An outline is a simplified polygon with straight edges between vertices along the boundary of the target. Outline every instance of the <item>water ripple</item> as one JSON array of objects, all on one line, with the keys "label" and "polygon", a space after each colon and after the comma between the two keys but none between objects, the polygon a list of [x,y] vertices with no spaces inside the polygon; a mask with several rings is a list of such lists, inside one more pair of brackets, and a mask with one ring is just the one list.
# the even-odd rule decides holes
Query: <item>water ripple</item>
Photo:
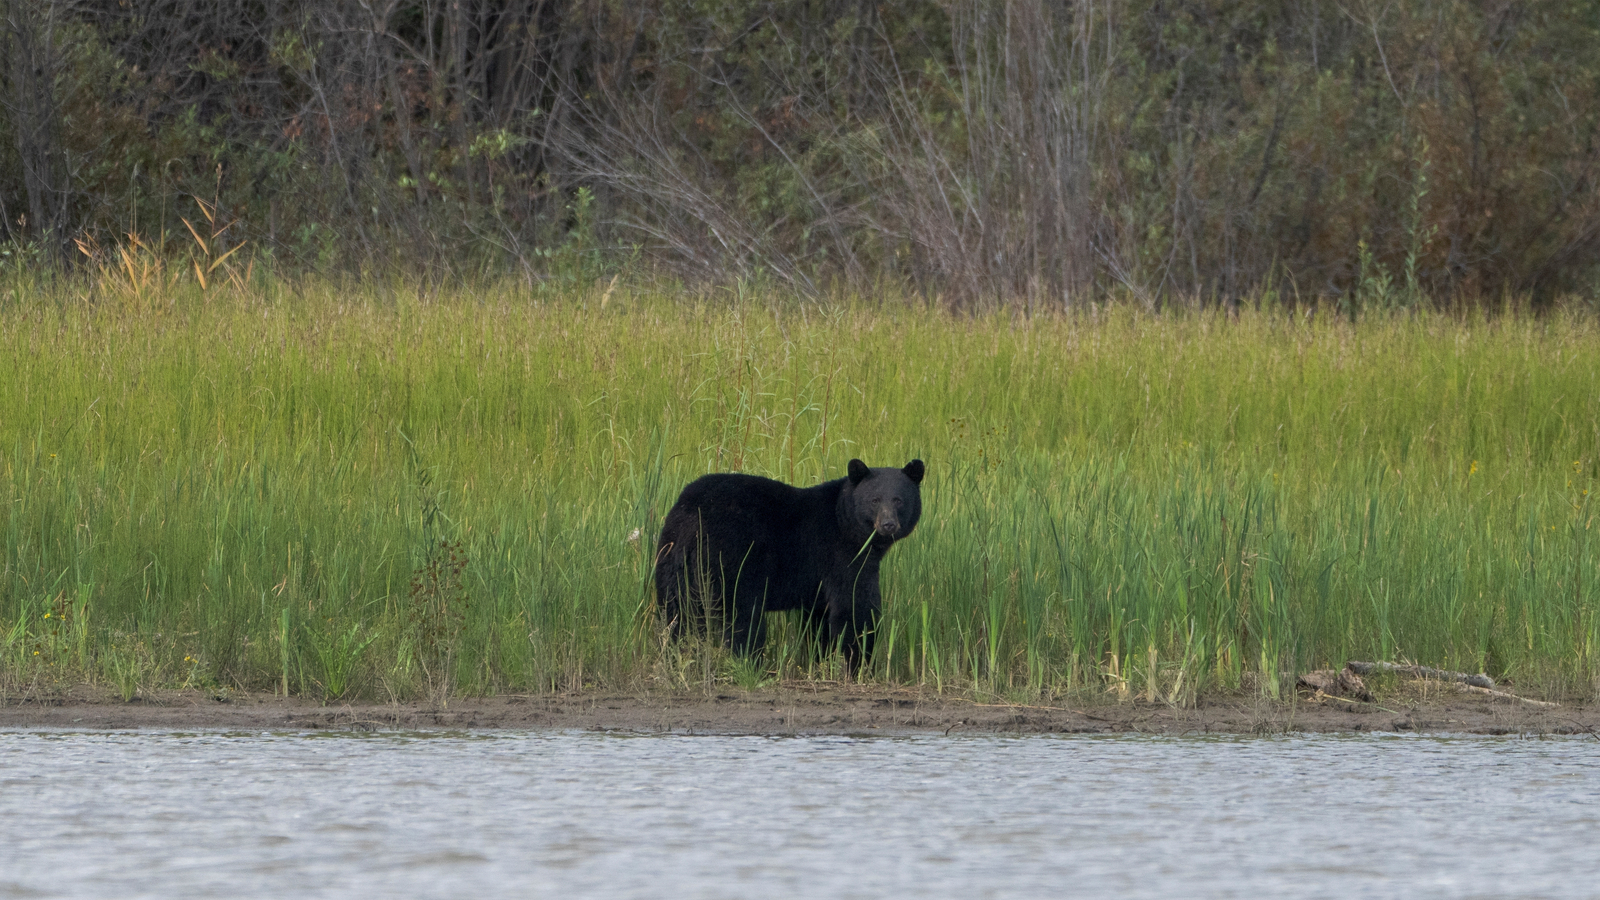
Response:
[{"label": "water ripple", "polygon": [[1598,897],[1591,839],[1600,817],[1600,741],[1408,736],[1245,738],[1012,737],[787,738],[515,733],[353,735],[0,732],[0,897],[264,897],[548,895],[626,897],[1029,897],[1068,892],[1126,897]]}]

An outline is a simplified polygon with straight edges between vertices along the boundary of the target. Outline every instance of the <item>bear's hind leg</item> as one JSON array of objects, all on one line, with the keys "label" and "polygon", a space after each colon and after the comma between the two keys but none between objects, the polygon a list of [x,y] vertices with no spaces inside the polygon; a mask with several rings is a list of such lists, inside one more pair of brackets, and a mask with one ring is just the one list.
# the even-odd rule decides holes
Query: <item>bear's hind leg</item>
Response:
[{"label": "bear's hind leg", "polygon": [[655,575],[657,599],[662,622],[668,626],[671,639],[676,642],[691,637],[698,639],[724,640],[726,636],[719,616],[718,587],[698,554],[664,541]]},{"label": "bear's hind leg", "polygon": [[754,598],[741,597],[735,602],[734,617],[731,633],[733,651],[738,655],[748,657],[758,656],[765,650],[767,635],[764,597]]},{"label": "bear's hind leg", "polygon": [[666,625],[673,641],[681,640],[686,632],[685,616],[688,587],[682,553],[674,553],[673,543],[665,542],[658,550],[656,567],[654,575],[658,611],[662,623]]}]

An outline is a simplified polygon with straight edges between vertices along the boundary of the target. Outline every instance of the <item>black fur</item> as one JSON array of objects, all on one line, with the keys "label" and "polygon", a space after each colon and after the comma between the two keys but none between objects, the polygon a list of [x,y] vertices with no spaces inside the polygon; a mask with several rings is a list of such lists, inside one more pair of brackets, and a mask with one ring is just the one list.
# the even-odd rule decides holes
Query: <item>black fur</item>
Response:
[{"label": "black fur", "polygon": [[686,487],[666,517],[658,546],[655,577],[659,608],[676,639],[692,629],[715,629],[740,654],[760,653],[766,643],[764,612],[798,610],[826,648],[841,644],[848,670],[857,671],[863,659],[870,662],[880,608],[879,566],[889,547],[912,532],[921,515],[920,487],[925,465],[916,459],[902,468],[870,468],[854,458],[848,465],[848,477],[801,489],[762,477],[738,474],[715,474],[702,477]]}]

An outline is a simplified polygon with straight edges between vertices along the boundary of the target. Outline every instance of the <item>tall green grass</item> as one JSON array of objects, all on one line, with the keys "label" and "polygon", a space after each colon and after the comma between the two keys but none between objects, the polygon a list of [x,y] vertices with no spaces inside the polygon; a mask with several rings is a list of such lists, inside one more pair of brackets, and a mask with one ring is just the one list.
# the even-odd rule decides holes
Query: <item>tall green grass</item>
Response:
[{"label": "tall green grass", "polygon": [[411,698],[604,686],[644,688],[834,674],[801,652],[798,630],[779,623],[764,666],[739,665],[713,648],[667,645],[651,615],[651,553],[661,518],[683,485],[703,472],[741,470],[805,485],[841,475],[852,456],[880,466],[927,460],[923,524],[888,557],[878,659],[871,678],[1008,695],[1093,692],[1183,703],[1209,691],[1281,691],[1291,673],[1356,657],[1409,660],[1506,676],[1547,694],[1594,695],[1600,558],[1592,493],[1600,475],[1600,328],[1575,316],[1459,320],[1425,316],[1361,321],[1279,313],[1155,316],[1115,309],[1093,318],[957,318],[904,305],[807,305],[776,298],[733,301],[610,291],[555,297],[512,285],[431,294],[384,283],[267,283],[234,294],[183,288],[153,304],[108,291],[18,290],[0,310],[0,681],[11,689],[88,677],[132,694],[156,685],[237,686],[329,697]]}]

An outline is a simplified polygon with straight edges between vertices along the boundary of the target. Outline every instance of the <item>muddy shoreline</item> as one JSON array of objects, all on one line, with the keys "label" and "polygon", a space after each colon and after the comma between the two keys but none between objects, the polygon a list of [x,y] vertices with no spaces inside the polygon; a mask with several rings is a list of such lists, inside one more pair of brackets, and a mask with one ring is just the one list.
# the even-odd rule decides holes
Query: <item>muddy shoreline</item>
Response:
[{"label": "muddy shoreline", "polygon": [[1115,700],[1029,704],[970,699],[924,690],[806,682],[746,691],[733,688],[710,693],[605,692],[453,699],[443,706],[428,703],[342,704],[256,694],[191,691],[155,692],[126,703],[110,692],[92,687],[0,697],[0,729],[171,729],[267,731],[461,729],[589,730],[652,734],[704,734],[1069,733],[1229,734],[1407,732],[1495,734],[1600,734],[1600,706],[1589,704],[1540,707],[1452,690],[1449,685],[1435,685],[1366,703],[1302,696],[1279,702],[1249,697],[1205,697],[1193,708]]}]

